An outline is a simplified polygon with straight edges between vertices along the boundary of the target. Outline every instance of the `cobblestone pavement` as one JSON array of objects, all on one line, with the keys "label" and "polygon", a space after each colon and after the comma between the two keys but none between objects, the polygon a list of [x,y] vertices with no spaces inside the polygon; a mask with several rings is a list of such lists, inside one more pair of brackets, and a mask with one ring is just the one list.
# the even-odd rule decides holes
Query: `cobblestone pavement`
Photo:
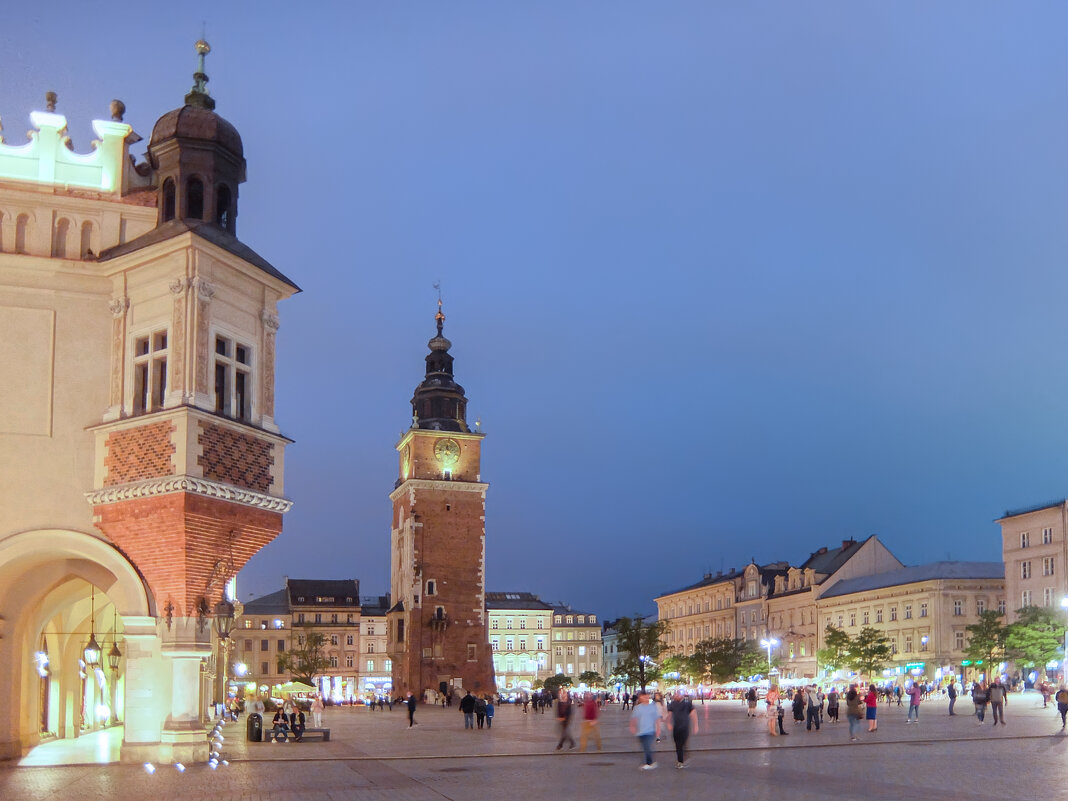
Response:
[{"label": "cobblestone pavement", "polygon": [[464,731],[458,710],[420,707],[416,718],[420,725],[409,731],[404,711],[326,710],[323,723],[332,729],[331,743],[244,743],[244,722],[227,726],[223,756],[230,764],[213,771],[204,765],[189,765],[184,773],[162,764],[153,775],[136,765],[80,766],[45,768],[0,766],[0,799],[45,801],[190,801],[197,798],[218,801],[420,801],[500,799],[617,799],[671,797],[677,799],[874,799],[898,801],[915,797],[985,801],[1064,797],[1068,782],[1068,739],[1053,708],[1043,709],[1036,694],[1011,697],[1005,726],[977,725],[969,703],[957,703],[958,716],[948,717],[944,700],[923,703],[920,724],[904,725],[906,707],[879,707],[879,731],[850,744],[846,722],[825,724],[820,732],[809,732],[788,722],[789,737],[769,738],[763,719],[748,719],[740,702],[715,702],[698,708],[701,731],[691,738],[689,768],[677,771],[669,736],[659,746],[659,770],[642,773],[636,743],[627,730],[627,713],[610,705],[602,716],[603,753],[554,752],[558,730],[554,718],[506,706],[499,710],[492,730]]}]

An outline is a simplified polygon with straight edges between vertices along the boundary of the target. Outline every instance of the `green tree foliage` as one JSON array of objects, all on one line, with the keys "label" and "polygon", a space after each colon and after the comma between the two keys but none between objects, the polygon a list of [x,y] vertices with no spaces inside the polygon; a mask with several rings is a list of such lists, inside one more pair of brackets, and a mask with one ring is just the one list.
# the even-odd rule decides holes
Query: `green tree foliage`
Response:
[{"label": "green tree foliage", "polygon": [[965,656],[974,662],[982,661],[984,665],[990,665],[1001,661],[1005,654],[1005,647],[1007,628],[1002,622],[1003,614],[994,610],[987,610],[982,613],[978,623],[967,625],[966,630],[970,638],[964,650]]},{"label": "green tree foliage", "polygon": [[329,660],[322,650],[325,643],[325,637],[322,633],[314,631],[310,624],[299,625],[301,633],[294,633],[294,638],[290,640],[291,649],[279,653],[277,660],[278,671],[282,674],[289,674],[293,680],[313,684],[314,677],[322,673],[329,665]]},{"label": "green tree foliage", "polygon": [[590,687],[604,687],[604,678],[596,671],[589,670],[581,672],[578,678],[579,684],[584,684]]},{"label": "green tree foliage", "polygon": [[1063,643],[1064,621],[1061,614],[1050,609],[1028,606],[1017,611],[1017,621],[1006,626],[1004,644],[1007,658],[1015,660],[1019,666],[1024,668],[1037,667],[1044,671],[1047,663],[1059,657]]},{"label": "green tree foliage", "polygon": [[570,687],[574,684],[572,678],[561,673],[545,678],[543,685],[543,689],[555,696],[561,688]]},{"label": "green tree foliage", "polygon": [[714,682],[721,683],[766,672],[767,666],[766,654],[751,641],[723,637],[703,640],[696,645],[692,659],[694,672],[701,678],[707,677]]},{"label": "green tree foliage", "polygon": [[832,624],[828,623],[825,630],[824,648],[818,649],[816,655],[818,664],[832,670],[837,670],[846,666],[853,646],[852,638],[842,629]]},{"label": "green tree foliage", "polygon": [[625,678],[625,684],[639,687],[644,691],[649,681],[659,678],[662,672],[658,662],[664,649],[662,643],[663,636],[669,629],[669,624],[665,621],[659,621],[646,625],[641,618],[634,619],[623,617],[616,622],[617,646],[622,656],[616,670],[617,674]]},{"label": "green tree foliage", "polygon": [[865,626],[856,637],[850,638],[848,656],[846,660],[846,665],[870,680],[892,659],[892,650],[889,640],[881,630]]}]

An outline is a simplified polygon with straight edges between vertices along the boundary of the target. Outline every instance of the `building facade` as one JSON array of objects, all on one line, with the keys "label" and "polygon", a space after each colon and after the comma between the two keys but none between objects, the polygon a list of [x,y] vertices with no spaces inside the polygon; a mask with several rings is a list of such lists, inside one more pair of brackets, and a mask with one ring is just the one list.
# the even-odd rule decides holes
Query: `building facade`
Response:
[{"label": "building facade", "polygon": [[1002,550],[1005,569],[1006,622],[1015,622],[1017,610],[1029,606],[1053,608],[1059,609],[1063,598],[1068,597],[1068,580],[1064,571],[1068,561],[1068,501],[1061,501],[1055,504],[1008,512],[998,522],[1002,531]]},{"label": "building facade", "polygon": [[571,677],[577,683],[581,674],[587,671],[592,671],[600,674],[603,669],[601,639],[601,627],[595,614],[579,612],[566,605],[553,605],[552,632],[552,649],[551,662],[553,674],[561,674]]},{"label": "building facade", "polygon": [[820,596],[817,601],[819,626],[817,647],[822,647],[827,625],[834,625],[854,637],[865,627],[876,628],[888,637],[894,655],[892,663],[879,675],[863,678],[878,681],[915,676],[938,682],[951,676],[959,680],[970,677],[971,671],[966,671],[964,650],[968,642],[967,625],[976,624],[982,611],[1004,608],[1004,565],[1000,562],[951,562],[947,561],[908,567],[839,581]]},{"label": "building facade", "polygon": [[[274,366],[278,303],[299,289],[237,237],[238,188],[247,173],[241,138],[233,126],[215,112],[202,62],[209,46],[199,41],[200,62],[184,104],[161,117],[153,128],[145,162],[134,166],[129,148],[140,139],[122,119],[122,103],[112,103],[112,119],[93,122],[99,140],[88,154],[67,148],[66,123],[50,95],[46,112],[34,112],[29,144],[0,146],[0,371],[20,380],[8,383],[0,399],[0,663],[12,668],[0,674],[0,757],[16,757],[43,739],[72,737],[120,721],[124,727],[121,758],[130,762],[198,759],[208,754],[201,726],[214,691],[203,670],[215,652],[211,622],[231,579],[253,554],[279,534],[289,502],[284,496],[284,438],[275,422]],[[100,636],[121,653],[115,666],[91,667],[94,680],[83,682],[78,661],[84,645]]]},{"label": "building facade", "polygon": [[735,600],[738,594],[740,574],[733,570],[726,573],[706,574],[701,581],[675,591],[657,597],[658,619],[669,624],[663,640],[665,646],[672,654],[688,655],[693,653],[697,644],[703,640],[719,638],[734,638],[736,630]]},{"label": "building facade", "polygon": [[463,388],[454,380],[451,342],[443,336],[444,317],[439,299],[436,334],[429,342],[425,376],[412,397],[412,423],[396,446],[399,456],[398,479],[390,498],[393,506],[391,540],[391,600],[387,649],[392,662],[392,683],[400,695],[409,691],[421,698],[428,689],[440,692],[462,688],[481,694],[495,690],[485,607],[485,498],[488,485],[481,480],[480,455],[483,433],[470,431],[466,419],[467,400]]},{"label": "building facade", "polygon": [[530,592],[487,592],[486,605],[489,624],[489,639],[498,690],[502,692],[532,691],[536,682],[552,675],[549,669],[549,654],[552,626],[553,607]]}]

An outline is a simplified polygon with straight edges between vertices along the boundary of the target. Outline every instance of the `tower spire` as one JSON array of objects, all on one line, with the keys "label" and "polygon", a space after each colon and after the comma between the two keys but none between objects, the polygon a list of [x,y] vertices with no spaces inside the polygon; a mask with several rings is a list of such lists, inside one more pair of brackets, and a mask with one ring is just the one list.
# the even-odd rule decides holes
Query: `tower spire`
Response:
[{"label": "tower spire", "polygon": [[437,327],[437,338],[443,338],[443,324],[445,320],[445,316],[442,309],[443,305],[440,282],[435,282],[434,287],[438,292],[437,307],[437,311],[435,315],[435,319]]},{"label": "tower spire", "polygon": [[211,52],[211,47],[205,39],[201,38],[195,44],[195,49],[198,55],[197,69],[194,75],[194,84],[191,90],[185,97],[185,104],[210,110],[214,110],[216,101],[208,94],[207,85],[209,79],[205,71],[205,56]]}]

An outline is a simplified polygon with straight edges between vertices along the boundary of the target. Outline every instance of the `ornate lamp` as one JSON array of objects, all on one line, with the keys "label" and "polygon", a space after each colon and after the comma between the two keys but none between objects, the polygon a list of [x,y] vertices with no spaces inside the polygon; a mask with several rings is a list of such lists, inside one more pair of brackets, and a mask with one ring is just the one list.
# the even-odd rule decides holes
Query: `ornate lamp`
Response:
[{"label": "ornate lamp", "polygon": [[214,624],[216,632],[221,640],[226,640],[230,635],[235,619],[235,609],[233,604],[224,598],[214,605]]},{"label": "ornate lamp", "polygon": [[118,649],[117,642],[117,614],[113,609],[113,644],[107,656],[110,669],[113,673],[117,672],[120,662],[123,653]]},{"label": "ornate lamp", "polygon": [[95,638],[95,586],[91,585],[92,589],[91,602],[91,633],[90,638],[83,650],[83,655],[84,661],[88,670],[94,671],[100,668],[100,659],[102,650]]}]

